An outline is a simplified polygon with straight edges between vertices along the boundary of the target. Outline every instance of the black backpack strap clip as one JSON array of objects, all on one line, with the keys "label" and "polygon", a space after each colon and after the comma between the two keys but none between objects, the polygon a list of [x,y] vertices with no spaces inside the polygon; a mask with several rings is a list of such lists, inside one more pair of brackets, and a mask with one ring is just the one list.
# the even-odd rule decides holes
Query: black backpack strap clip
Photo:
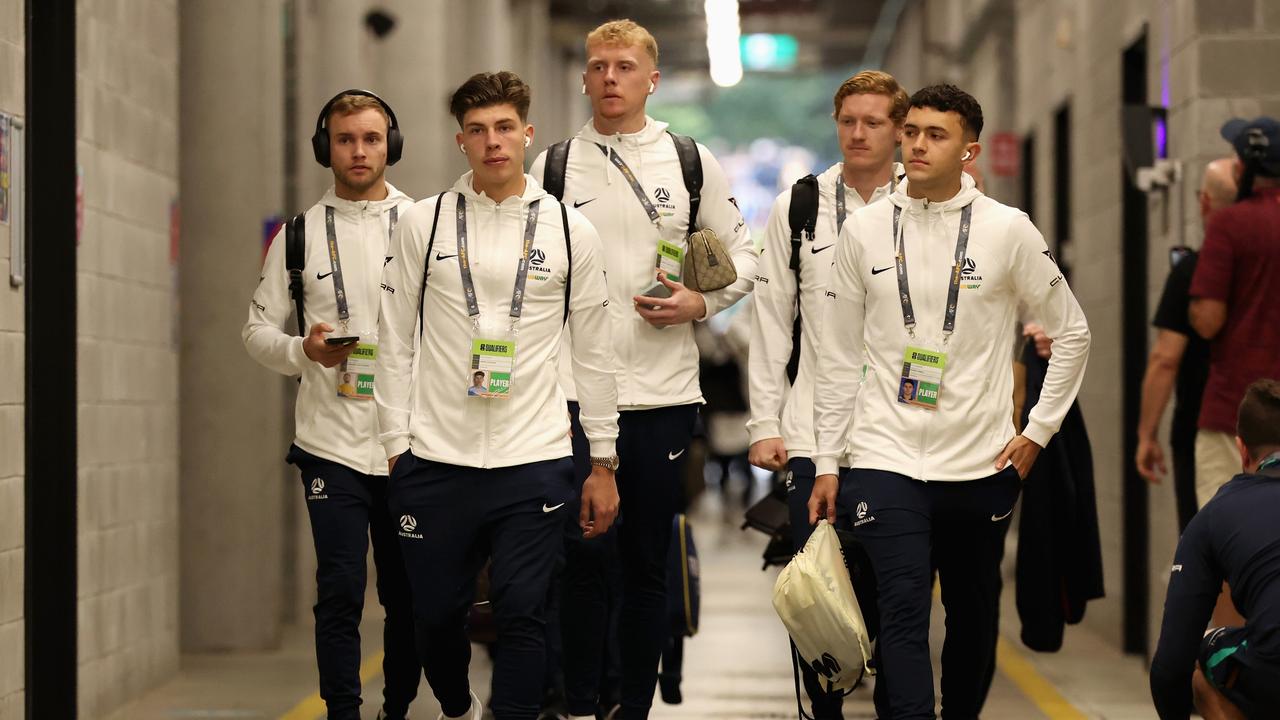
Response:
[{"label": "black backpack strap clip", "polygon": [[305,213],[299,213],[289,220],[285,227],[286,251],[286,267],[289,279],[289,293],[294,302],[299,336],[303,337],[307,336],[304,314],[304,291],[303,272],[305,265]]}]

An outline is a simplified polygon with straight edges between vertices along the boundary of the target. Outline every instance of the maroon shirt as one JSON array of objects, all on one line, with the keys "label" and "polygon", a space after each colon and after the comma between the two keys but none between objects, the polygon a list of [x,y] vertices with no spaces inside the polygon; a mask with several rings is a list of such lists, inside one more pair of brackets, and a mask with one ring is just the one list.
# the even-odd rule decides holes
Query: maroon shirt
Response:
[{"label": "maroon shirt", "polygon": [[1211,217],[1191,287],[1191,297],[1224,301],[1227,305],[1227,320],[1217,336],[1212,340],[1210,369],[1198,425],[1202,429],[1234,434],[1238,407],[1249,384],[1260,378],[1280,378],[1280,188],[1257,189],[1250,198],[1221,210]]}]

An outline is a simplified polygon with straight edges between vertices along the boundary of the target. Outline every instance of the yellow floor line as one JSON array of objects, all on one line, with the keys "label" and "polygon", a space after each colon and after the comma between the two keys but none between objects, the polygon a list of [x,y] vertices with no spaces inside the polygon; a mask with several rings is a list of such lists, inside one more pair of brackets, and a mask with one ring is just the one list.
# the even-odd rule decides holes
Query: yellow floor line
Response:
[{"label": "yellow floor line", "polygon": [[[279,717],[278,720],[316,720],[324,716],[326,712],[326,707],[318,692],[305,698],[287,712]],[[362,663],[359,671],[359,675],[362,686],[368,684],[370,680],[381,673],[382,663],[384,653],[380,651],[365,658]]]},{"label": "yellow floor line", "polygon": [[[1014,683],[1028,699],[1040,709],[1049,720],[1089,720],[1087,716],[1064,698],[1051,683],[1038,673],[1032,664],[1012,645],[1000,635],[997,647],[997,665],[1000,671]],[[940,583],[935,582],[932,589],[935,601],[941,598]]]},{"label": "yellow floor line", "polygon": [[1031,663],[1016,649],[1000,636],[997,648],[997,664],[1000,671],[1014,683],[1029,700],[1034,704],[1051,720],[1087,720],[1087,716],[1070,703],[1051,683],[1038,673]]},{"label": "yellow floor line", "polygon": [[[1063,697],[1053,685],[1036,671],[1032,664],[1017,650],[1001,636],[997,648],[997,663],[999,670],[1015,684],[1027,698],[1041,710],[1049,720],[1087,720],[1087,716]],[[313,693],[277,719],[279,720],[316,720],[324,715],[326,708],[318,693]],[[383,653],[380,651],[365,658],[360,667],[361,684],[365,685],[381,672]]]}]

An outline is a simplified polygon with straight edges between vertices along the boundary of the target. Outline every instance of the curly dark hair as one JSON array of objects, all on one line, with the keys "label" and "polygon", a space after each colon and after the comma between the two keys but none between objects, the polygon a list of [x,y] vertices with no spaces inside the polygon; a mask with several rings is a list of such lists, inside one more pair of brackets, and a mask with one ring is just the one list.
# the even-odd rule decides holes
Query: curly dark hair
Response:
[{"label": "curly dark hair", "polygon": [[937,84],[922,88],[910,97],[910,107],[927,107],[942,112],[954,112],[960,116],[962,128],[971,134],[974,142],[979,139],[983,126],[983,116],[981,106],[973,96],[951,84]]},{"label": "curly dark hair", "polygon": [[531,102],[531,89],[516,73],[509,71],[500,71],[495,73],[485,72],[475,74],[454,91],[449,100],[449,110],[461,127],[465,113],[473,109],[503,104],[509,104],[515,107],[521,121],[527,121],[528,113]]}]

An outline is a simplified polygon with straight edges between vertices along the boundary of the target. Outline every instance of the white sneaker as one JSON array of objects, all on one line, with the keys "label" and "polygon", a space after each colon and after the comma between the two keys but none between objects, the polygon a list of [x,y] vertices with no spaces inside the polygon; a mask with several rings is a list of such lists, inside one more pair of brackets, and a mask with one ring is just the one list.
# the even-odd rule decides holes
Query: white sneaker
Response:
[{"label": "white sneaker", "polygon": [[[462,716],[464,720],[483,720],[483,706],[477,695],[471,690],[471,705],[466,715]],[[438,720],[451,720],[441,712],[438,717]]]}]

